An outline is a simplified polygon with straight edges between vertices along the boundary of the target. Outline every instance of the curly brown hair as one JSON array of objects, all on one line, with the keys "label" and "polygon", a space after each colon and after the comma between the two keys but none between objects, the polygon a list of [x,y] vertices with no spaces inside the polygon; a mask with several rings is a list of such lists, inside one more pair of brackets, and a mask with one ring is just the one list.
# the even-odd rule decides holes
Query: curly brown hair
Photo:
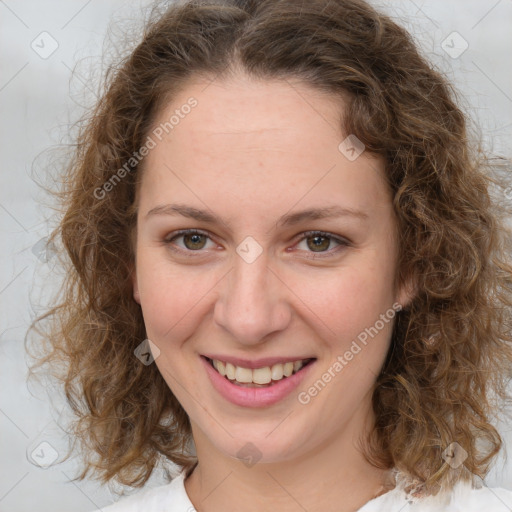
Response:
[{"label": "curly brown hair", "polygon": [[[400,235],[397,285],[414,280],[417,291],[411,304],[396,316],[389,353],[374,387],[373,401],[376,423],[368,440],[366,457],[378,468],[396,468],[423,483],[426,489],[486,474],[503,441],[492,423],[499,401],[508,400],[507,385],[512,365],[511,324],[512,296],[512,238],[506,226],[507,203],[492,198],[493,186],[502,187],[478,138],[470,134],[468,117],[456,103],[457,93],[444,76],[420,52],[408,32],[361,0],[192,0],[153,10],[140,44],[105,76],[105,91],[82,125],[73,156],[63,176],[64,188],[59,192],[64,214],[50,241],[63,244],[66,275],[59,301],[34,325],[45,341],[38,365],[49,364],[62,380],[67,398],[77,418],[72,431],[85,449],[85,467],[82,478],[94,470],[106,482],[112,479],[134,486],[142,486],[162,458],[190,470],[197,459],[187,448],[191,438],[189,418],[154,365],[146,367],[134,356],[134,349],[147,337],[140,307],[133,299],[131,275],[134,263],[133,234],[136,223],[136,193],[143,161],[139,154],[157,114],[193,76],[228,77],[238,68],[259,79],[298,79],[322,91],[343,97],[347,105],[342,128],[346,134],[355,134],[371,153],[384,158]],[[441,455],[455,441],[468,453],[462,467],[454,471]]]}]

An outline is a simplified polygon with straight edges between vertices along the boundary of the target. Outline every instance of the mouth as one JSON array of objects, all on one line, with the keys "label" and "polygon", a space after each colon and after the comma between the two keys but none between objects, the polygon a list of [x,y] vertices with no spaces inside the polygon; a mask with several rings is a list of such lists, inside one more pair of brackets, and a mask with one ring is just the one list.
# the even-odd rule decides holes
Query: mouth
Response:
[{"label": "mouth", "polygon": [[211,358],[205,356],[201,356],[217,373],[232,384],[240,387],[253,388],[269,388],[279,383],[300,372],[316,360],[316,358],[300,359],[283,363],[277,363],[272,365],[259,368],[247,368],[235,365],[231,363]]}]

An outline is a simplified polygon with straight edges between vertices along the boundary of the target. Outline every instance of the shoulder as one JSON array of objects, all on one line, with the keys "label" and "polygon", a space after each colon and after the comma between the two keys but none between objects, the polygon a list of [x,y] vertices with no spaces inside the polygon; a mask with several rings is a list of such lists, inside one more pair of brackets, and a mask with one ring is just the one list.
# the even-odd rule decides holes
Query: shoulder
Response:
[{"label": "shoulder", "polygon": [[512,508],[512,490],[501,488],[483,487],[479,489],[472,488],[469,484],[458,484],[451,493],[448,511],[459,512],[457,511],[472,512],[509,512]]},{"label": "shoulder", "polygon": [[181,472],[168,484],[154,488],[143,490],[131,496],[123,498],[113,504],[94,512],[196,512],[187,495],[184,484],[184,472]]},{"label": "shoulder", "polygon": [[384,510],[398,510],[405,512],[510,512],[512,508],[512,490],[500,488],[483,487],[478,489],[473,487],[467,482],[458,482],[450,492],[442,492],[435,496],[430,496],[421,498],[413,497],[405,492],[402,487],[398,487],[387,493],[368,502],[359,512],[380,512]]}]

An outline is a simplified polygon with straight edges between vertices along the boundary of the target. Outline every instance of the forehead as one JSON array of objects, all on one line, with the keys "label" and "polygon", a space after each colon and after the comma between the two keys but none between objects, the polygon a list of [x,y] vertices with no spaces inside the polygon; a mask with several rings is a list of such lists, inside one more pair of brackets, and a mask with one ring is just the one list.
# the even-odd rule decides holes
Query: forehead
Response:
[{"label": "forehead", "polygon": [[[188,83],[160,112],[154,122],[152,133],[159,129],[160,139],[145,159],[143,187],[155,202],[163,202],[171,195],[188,190],[187,195],[193,197],[192,189],[203,195],[204,201],[219,202],[219,192],[223,193],[223,199],[244,200],[247,208],[251,208],[250,197],[255,197],[254,209],[263,196],[290,208],[304,196],[311,201],[321,202],[326,195],[348,207],[371,207],[380,204],[386,197],[387,190],[381,161],[364,153],[352,162],[340,149],[340,144],[346,137],[341,128],[344,105],[342,98],[324,93],[306,84],[290,80],[260,81],[242,75],[228,80],[197,79]],[[268,206],[260,203],[260,208]]]},{"label": "forehead", "polygon": [[[229,79],[193,79],[178,93],[168,105],[161,110],[155,125],[163,124],[172,117],[173,113],[185,107],[191,97],[198,103],[189,113],[179,118],[179,125],[172,127],[172,135],[177,137],[188,128],[194,128],[186,134],[190,143],[197,138],[214,138],[225,146],[231,142],[236,143],[236,147],[243,145],[243,149],[260,149],[260,142],[276,143],[279,148],[286,142],[295,144],[304,138],[311,138],[317,132],[323,139],[328,131],[336,141],[341,137],[340,120],[343,110],[343,99],[322,92],[306,84],[289,79],[285,80],[257,80],[241,74]],[[286,135],[290,136],[288,142],[284,139]]]}]

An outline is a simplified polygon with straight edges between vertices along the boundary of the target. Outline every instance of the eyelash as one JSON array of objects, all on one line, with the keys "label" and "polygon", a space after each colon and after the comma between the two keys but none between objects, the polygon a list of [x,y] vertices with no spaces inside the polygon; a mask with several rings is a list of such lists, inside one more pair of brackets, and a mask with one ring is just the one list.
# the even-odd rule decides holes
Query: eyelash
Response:
[{"label": "eyelash", "polygon": [[[326,238],[339,244],[336,248],[318,252],[310,251],[305,251],[312,255],[307,258],[314,259],[330,257],[337,253],[344,248],[350,246],[350,242],[327,232],[321,231],[307,231],[301,234],[301,238],[294,244],[296,245],[304,240],[317,236]],[[174,232],[171,237],[165,238],[164,243],[172,250],[190,257],[202,256],[203,249],[194,250],[178,248],[171,242],[185,235],[192,235],[196,234],[205,236],[211,240],[210,235],[206,232],[195,229],[185,229]]]}]

